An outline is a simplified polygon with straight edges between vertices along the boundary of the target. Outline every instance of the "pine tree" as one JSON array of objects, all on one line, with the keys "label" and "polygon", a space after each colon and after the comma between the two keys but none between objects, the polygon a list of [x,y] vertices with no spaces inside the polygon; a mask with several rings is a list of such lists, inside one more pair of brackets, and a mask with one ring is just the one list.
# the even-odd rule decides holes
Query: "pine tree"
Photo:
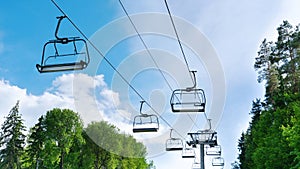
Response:
[{"label": "pine tree", "polygon": [[30,129],[30,134],[29,134],[27,142],[28,144],[26,151],[28,156],[28,159],[29,167],[34,168],[38,168],[36,167],[41,166],[41,164],[43,157],[44,143],[46,139],[46,132],[44,116],[42,116],[38,119],[38,123],[35,126]]},{"label": "pine tree", "polygon": [[258,82],[264,81],[266,89],[264,102],[257,101],[253,102],[251,115],[253,115],[247,132],[242,134],[238,147],[240,153],[238,157],[240,161],[240,169],[262,168],[267,169],[281,168],[279,169],[299,168],[300,164],[299,134],[299,123],[297,114],[299,114],[300,70],[300,31],[298,25],[295,30],[288,21],[284,21],[277,29],[278,33],[278,38],[275,43],[264,40],[260,46],[260,49],[255,60],[254,68],[258,71]]},{"label": "pine tree", "polygon": [[25,144],[25,134],[22,132],[26,131],[26,129],[23,123],[23,121],[19,112],[19,101],[17,101],[16,105],[11,109],[9,113],[1,127],[0,140],[0,168],[20,169],[21,167],[21,162],[20,160],[22,155],[24,151],[23,148]]}]

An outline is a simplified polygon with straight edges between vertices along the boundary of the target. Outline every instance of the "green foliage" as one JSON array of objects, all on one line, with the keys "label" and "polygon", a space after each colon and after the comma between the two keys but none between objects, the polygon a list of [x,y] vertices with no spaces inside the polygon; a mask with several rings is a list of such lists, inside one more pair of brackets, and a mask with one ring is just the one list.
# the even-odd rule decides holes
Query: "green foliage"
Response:
[{"label": "green foliage", "polygon": [[19,112],[19,101],[18,101],[15,106],[11,109],[3,124],[2,124],[0,136],[0,168],[20,169],[21,167],[21,158],[24,152],[23,148],[25,144],[25,138],[26,136],[22,133],[26,130],[22,120],[21,115]]},{"label": "green foliage", "polygon": [[251,114],[252,118],[248,129],[246,133],[242,133],[238,146],[240,153],[238,157],[240,162],[239,167],[242,169],[275,169],[273,168],[287,169],[291,168],[296,169],[300,168],[300,126],[299,122],[300,118],[300,61],[299,53],[300,49],[300,34],[299,27],[293,28],[293,26],[286,21],[277,28],[278,34],[278,38],[276,42],[267,42],[266,38],[262,43],[255,62],[254,67],[258,72],[258,82],[265,82],[266,91],[265,96],[265,101],[261,102],[257,100],[253,102]]},{"label": "green foliage", "polygon": [[78,115],[71,110],[66,109],[60,110],[62,109],[54,109],[52,110],[47,112],[45,120],[46,129],[47,133],[46,137],[47,139],[45,147],[50,148],[48,149],[53,149],[57,150],[55,152],[54,150],[52,155],[57,157],[54,159],[59,159],[59,165],[62,169],[64,165],[68,165],[68,161],[64,161],[65,156],[69,154],[70,150],[73,145],[75,140],[79,140],[83,141],[82,134],[81,136],[82,131],[82,127],[83,125]]},{"label": "green foliage", "polygon": [[144,145],[136,141],[132,136],[120,133],[119,129],[112,125],[104,121],[91,123],[83,130],[83,125],[77,113],[67,109],[56,109],[48,111],[46,115],[40,117],[37,124],[31,128],[28,136],[27,143],[26,152],[23,156],[24,160],[22,164],[23,168],[34,169],[44,169],[48,168],[55,169],[61,168],[72,169],[147,169],[154,166],[152,161],[148,164],[145,158],[146,154],[146,149]]},{"label": "green foliage", "polygon": [[36,125],[30,129],[30,131],[27,142],[28,144],[26,151],[27,158],[24,167],[29,168],[37,168],[37,166],[40,168],[73,168],[69,166],[71,166],[78,162],[76,160],[79,156],[81,154],[74,150],[79,147],[84,143],[84,140],[81,133],[82,133],[83,125],[77,113],[73,112],[72,110],[66,109],[58,109],[56,108],[52,110],[47,112],[46,116],[41,116],[38,121]]},{"label": "green foliage", "polygon": [[35,126],[30,129],[30,132],[27,141],[28,145],[26,151],[27,156],[26,154],[27,159],[25,159],[27,163],[25,165],[26,168],[37,168],[37,166],[41,161],[43,155],[44,143],[46,140],[46,127],[44,121],[44,116],[42,116],[38,119],[38,123]]},{"label": "green foliage", "polygon": [[289,146],[293,149],[292,150],[290,153],[291,155],[295,156],[293,163],[296,164],[291,168],[296,169],[300,168],[300,126],[300,102],[299,100],[291,103],[289,111],[293,112],[293,114],[295,115],[291,116],[291,123],[286,125],[283,125],[282,127],[283,131],[283,135],[285,136]]},{"label": "green foliage", "polygon": [[111,125],[104,121],[99,122],[93,122],[85,129],[87,140],[86,144],[90,149],[90,158],[94,159],[94,168],[100,169],[101,168],[114,169],[118,168],[119,169],[146,169],[150,167],[145,158],[146,154],[146,149],[144,145],[136,141],[132,136],[124,134],[119,133],[119,130],[115,126]]}]

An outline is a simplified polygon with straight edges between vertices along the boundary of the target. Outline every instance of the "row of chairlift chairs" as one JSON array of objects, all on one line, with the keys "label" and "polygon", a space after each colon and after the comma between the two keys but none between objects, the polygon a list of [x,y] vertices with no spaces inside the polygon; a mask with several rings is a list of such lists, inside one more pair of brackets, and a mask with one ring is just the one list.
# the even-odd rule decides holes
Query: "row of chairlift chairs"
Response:
[{"label": "row of chairlift chairs", "polygon": [[[171,96],[170,103],[172,112],[176,113],[181,112],[204,112],[205,110],[206,99],[205,96],[203,89],[197,89],[196,86],[196,81],[195,72],[197,71],[191,71],[191,72],[193,76],[194,85],[192,87],[188,87],[184,89],[177,89],[173,91]],[[148,114],[142,113],[142,108],[144,101],[141,101],[140,112],[140,114],[134,117],[133,124],[133,131],[134,133],[139,132],[157,132],[159,128],[159,123],[158,116],[155,114]]]},{"label": "row of chairlift chairs", "polygon": [[186,158],[188,159],[193,158],[195,159],[193,165],[192,164],[192,169],[200,169],[200,162],[196,161],[196,155],[195,148],[197,148],[197,144],[202,144],[206,145],[206,153],[204,153],[208,156],[214,156],[214,158],[212,158],[212,166],[224,167],[224,160],[221,156],[221,154],[222,150],[220,145],[218,145],[216,132],[210,129],[206,130],[200,130],[196,132],[198,133],[187,133],[191,136],[192,140],[190,141],[186,141],[186,143],[184,143],[182,139],[178,138],[172,137],[172,133],[173,129],[171,129],[170,133],[170,137],[166,142],[166,151],[182,151],[182,158]]},{"label": "row of chairlift chairs", "polygon": [[[54,72],[78,70],[82,70],[86,68],[90,61],[89,53],[87,44],[85,40],[79,37],[59,37],[58,33],[62,20],[66,18],[66,16],[59,16],[55,32],[55,39],[50,40],[44,44],[42,54],[41,64],[36,64],[37,70],[41,73]],[[172,92],[170,103],[171,109],[173,113],[187,112],[205,112],[205,108],[206,100],[204,92],[202,89],[196,88],[196,82],[195,71],[191,71],[193,79],[193,86],[182,89],[177,89]],[[157,132],[159,128],[159,122],[157,114],[147,114],[142,112],[142,108],[145,101],[141,101],[140,108],[140,114],[134,117],[133,122],[133,133],[148,132]],[[166,151],[182,151],[182,158],[195,158],[195,153],[194,149],[186,146],[181,139],[172,137],[172,130],[171,130],[170,137],[166,142]],[[215,145],[207,149],[206,155],[221,155],[221,148],[219,145]],[[213,158],[212,165],[215,166],[224,166],[224,161],[222,157]],[[83,50],[79,52],[78,48],[82,48]],[[196,161],[194,165],[199,165]]]},{"label": "row of chairlift chairs", "polygon": [[[210,156],[214,156],[214,158],[212,158],[211,164],[212,162],[212,166],[217,167],[223,167],[224,165],[224,160],[221,156],[221,146],[219,145],[215,145],[217,146],[211,147],[207,146],[206,149],[206,155]],[[192,169],[201,169],[201,164],[200,162],[196,160],[196,155],[194,158],[194,161],[192,165]]]},{"label": "row of chairlift chairs", "polygon": [[[57,24],[55,31],[55,39],[50,40],[44,44],[42,54],[41,64],[36,64],[37,69],[40,73],[55,72],[77,70],[85,69],[88,65],[90,61],[89,53],[87,44],[85,40],[79,37],[59,37],[59,30],[63,19],[68,18],[65,16],[59,16]],[[205,107],[206,101],[204,91],[196,88],[196,84],[195,71],[191,71],[194,79],[194,84],[192,87],[188,87],[184,89],[178,89],[174,90],[171,96],[170,102],[171,108],[173,113],[182,112],[205,112]],[[142,112],[142,106],[145,101],[141,101],[140,110],[140,114],[134,117],[133,126],[133,132],[155,132],[159,130],[159,125],[158,116],[154,114],[146,114]],[[81,51],[77,51],[80,47],[84,49]]]}]

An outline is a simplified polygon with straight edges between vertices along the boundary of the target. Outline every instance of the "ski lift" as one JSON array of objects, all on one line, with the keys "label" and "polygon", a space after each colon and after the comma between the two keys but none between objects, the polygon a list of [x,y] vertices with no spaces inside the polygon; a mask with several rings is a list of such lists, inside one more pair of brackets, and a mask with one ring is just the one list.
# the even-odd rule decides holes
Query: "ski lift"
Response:
[{"label": "ski lift", "polygon": [[140,115],[138,115],[134,117],[133,126],[133,131],[134,133],[143,132],[157,132],[159,128],[159,124],[158,117],[156,115],[152,114],[146,114],[142,113],[142,109],[143,103],[146,101],[141,101],[140,111]]},{"label": "ski lift", "polygon": [[183,142],[180,138],[176,138],[172,137],[172,133],[173,129],[171,129],[170,133],[170,137],[166,142],[166,151],[178,151],[183,149]]},{"label": "ski lift", "polygon": [[191,72],[193,75],[193,83],[194,83],[192,87],[188,87],[185,89],[177,89],[173,91],[170,101],[172,112],[204,112],[205,110],[206,99],[205,97],[204,90],[202,89],[197,89],[196,86],[196,81],[195,72],[197,71],[191,71]]},{"label": "ski lift", "polygon": [[196,161],[195,160],[192,166],[192,169],[200,169],[201,167],[200,163]]},{"label": "ski lift", "polygon": [[186,143],[189,145],[204,144],[208,145],[213,146],[217,145],[217,132],[211,129],[211,119],[208,119],[209,129],[201,130],[196,131],[198,132],[192,133],[188,133],[192,140]]},{"label": "ski lift", "polygon": [[212,166],[224,166],[224,158],[220,157],[216,157],[212,159]]},{"label": "ski lift", "polygon": [[195,158],[195,150],[192,148],[188,147],[184,147],[182,150],[182,158]]},{"label": "ski lift", "polygon": [[220,156],[221,154],[221,146],[219,145],[214,145],[216,146],[208,147],[207,147],[206,151],[206,155],[215,156]]},{"label": "ski lift", "polygon": [[[90,61],[89,54],[86,41],[78,37],[64,37],[62,38],[58,36],[58,32],[61,22],[67,16],[57,16],[58,21],[57,26],[55,32],[55,40],[50,40],[46,43],[45,43],[43,47],[41,64],[36,64],[36,68],[40,73],[51,72],[67,71],[72,70],[81,70],[87,67]],[[78,49],[80,47],[84,47],[83,52],[79,52]],[[75,61],[79,59],[81,61]]]}]

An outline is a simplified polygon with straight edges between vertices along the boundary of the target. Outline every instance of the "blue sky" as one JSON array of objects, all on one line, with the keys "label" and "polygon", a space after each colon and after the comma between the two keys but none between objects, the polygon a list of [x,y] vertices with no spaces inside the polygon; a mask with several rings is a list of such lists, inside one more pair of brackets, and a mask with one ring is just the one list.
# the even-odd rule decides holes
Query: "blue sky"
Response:
[{"label": "blue sky", "polygon": [[[90,50],[92,61],[87,70],[81,71],[76,75],[71,72],[39,74],[34,65],[40,63],[42,48],[45,42],[54,38],[54,32],[57,21],[55,17],[61,14],[50,1],[40,1],[36,0],[18,1],[1,1],[0,10],[0,123],[17,100],[21,101],[20,110],[28,126],[32,126],[37,121],[38,117],[54,107],[70,108],[82,113],[83,119],[88,122],[95,118],[107,120],[128,132],[131,130],[131,120],[138,112],[140,98],[121,80],[113,69],[105,63],[93,49]],[[264,89],[263,84],[258,84],[256,80],[256,73],[253,68],[254,58],[261,42],[265,37],[269,40],[276,38],[276,28],[286,19],[294,25],[300,23],[299,1],[295,0],[279,1],[281,0],[247,1],[229,0],[225,2],[220,0],[214,1],[179,1],[169,1],[170,8],[174,16],[184,20],[195,27],[202,34],[206,37],[209,43],[214,49],[222,66],[226,83],[226,98],[221,120],[213,127],[218,131],[218,140],[222,147],[226,164],[224,168],[230,168],[230,163],[237,159],[237,141],[242,131],[246,130],[250,118],[248,114],[253,99],[263,96]],[[195,126],[186,127],[178,121],[191,122],[188,115],[172,115],[167,104],[171,92],[160,75],[149,59],[140,56],[146,56],[144,47],[137,36],[127,37],[111,46],[105,46],[114,40],[118,35],[114,27],[109,34],[103,34],[105,28],[113,28],[109,25],[120,18],[126,19],[121,7],[117,0],[96,1],[92,0],[88,2],[76,0],[72,1],[56,1],[79,28],[90,38],[112,63],[142,95],[161,115],[181,132],[196,130]],[[154,33],[142,36],[147,45],[156,56],[160,66],[164,69],[167,78],[173,88],[190,84],[190,79],[186,77],[186,73],[177,73],[185,71],[178,45],[174,39]],[[177,169],[190,168],[193,160],[181,159],[180,153],[167,153],[161,152],[161,142],[165,140],[169,126],[162,121],[160,132],[156,134],[134,135],[139,140],[145,142],[149,150],[149,159],[153,160],[158,169],[173,168]],[[191,50],[188,45],[184,47],[192,68],[198,69],[197,78],[200,87],[205,89],[209,104],[211,104],[213,90],[210,73],[201,59]],[[167,14],[163,0],[122,0],[130,14],[156,13]],[[64,22],[60,33],[75,36],[81,35],[68,22]],[[197,115],[191,114],[199,126],[203,127],[204,119],[202,114]],[[119,24],[116,30],[130,31],[130,26]],[[188,29],[179,35],[184,39],[188,34]],[[209,159],[206,159],[206,168],[211,168]],[[135,23],[149,23],[141,19]],[[147,25],[147,28],[156,27],[161,25]],[[158,143],[158,150],[152,147]],[[145,111],[151,111],[145,105]]]}]

